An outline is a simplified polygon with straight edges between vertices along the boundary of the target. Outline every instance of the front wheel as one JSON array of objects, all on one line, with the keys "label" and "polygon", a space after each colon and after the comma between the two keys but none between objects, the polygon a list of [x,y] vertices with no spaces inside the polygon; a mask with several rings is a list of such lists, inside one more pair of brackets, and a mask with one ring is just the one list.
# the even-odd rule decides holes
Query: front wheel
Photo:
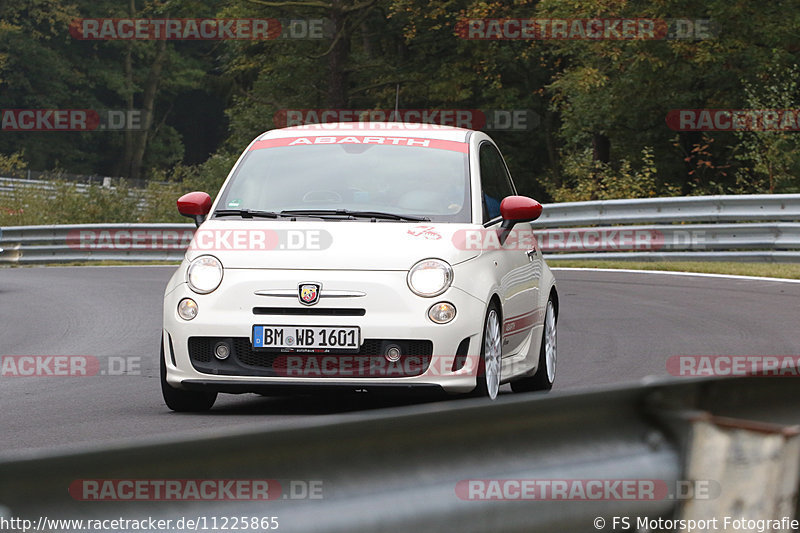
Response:
[{"label": "front wheel", "polygon": [[215,402],[217,396],[217,392],[205,392],[187,391],[173,388],[166,380],[166,368],[163,339],[162,337],[160,357],[160,377],[162,394],[167,407],[176,412],[199,412],[209,410]]},{"label": "front wheel", "polygon": [[500,320],[496,306],[492,305],[488,310],[484,327],[480,360],[477,378],[477,385],[473,394],[480,396],[487,397],[493,400],[498,396],[501,379],[501,363],[502,340]]},{"label": "front wheel", "polygon": [[550,298],[546,306],[542,340],[540,349],[538,367],[536,373],[532,376],[520,379],[511,383],[511,387],[514,392],[526,392],[540,390],[551,390],[555,379],[557,356],[556,314],[552,298]]}]

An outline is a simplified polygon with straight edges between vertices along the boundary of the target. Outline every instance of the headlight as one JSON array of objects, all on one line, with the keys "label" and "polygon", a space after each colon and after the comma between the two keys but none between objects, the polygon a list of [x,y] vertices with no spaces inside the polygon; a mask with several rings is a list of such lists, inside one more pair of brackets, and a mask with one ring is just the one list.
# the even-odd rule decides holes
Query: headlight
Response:
[{"label": "headlight", "polygon": [[428,312],[428,317],[434,322],[438,324],[445,324],[453,320],[456,315],[456,310],[454,306],[448,302],[439,302],[431,307]]},{"label": "headlight", "polygon": [[410,270],[407,277],[407,282],[409,287],[415,294],[425,297],[433,297],[443,293],[448,289],[453,280],[453,271],[449,264],[444,261],[437,259],[425,259],[415,264]]},{"label": "headlight", "polygon": [[206,294],[212,292],[218,287],[222,280],[223,274],[223,268],[221,263],[216,257],[209,255],[204,255],[198,257],[191,262],[187,271],[187,281],[191,289],[195,292],[201,294]]},{"label": "headlight", "polygon": [[178,307],[178,312],[179,316],[185,320],[191,320],[196,317],[198,312],[198,308],[197,304],[193,299],[189,298],[184,298],[179,302]]}]

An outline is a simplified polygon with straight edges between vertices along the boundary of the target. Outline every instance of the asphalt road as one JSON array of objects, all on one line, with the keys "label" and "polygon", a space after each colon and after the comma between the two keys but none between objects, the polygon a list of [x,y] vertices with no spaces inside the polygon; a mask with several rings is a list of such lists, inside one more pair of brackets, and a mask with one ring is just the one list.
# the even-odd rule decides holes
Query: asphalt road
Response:
[{"label": "asphalt road", "polygon": [[[164,286],[175,267],[43,267],[0,270],[0,355],[90,355],[98,358],[101,369],[109,369],[108,360],[134,365],[122,375],[99,374],[89,377],[0,377],[0,453],[80,444],[97,445],[189,430],[225,431],[232,428],[290,425],[306,417],[359,412],[432,400],[413,398],[375,398],[363,393],[330,400],[311,397],[268,398],[252,395],[221,395],[211,412],[202,414],[176,414],[165,408],[160,395],[157,358],[161,323],[161,303]],[[560,271],[556,273],[561,297],[557,390],[564,390],[636,381],[649,376],[667,376],[666,361],[671,355],[799,355],[800,283],[620,272]],[[459,399],[436,400],[455,404]],[[512,394],[506,385],[501,392]]]}]

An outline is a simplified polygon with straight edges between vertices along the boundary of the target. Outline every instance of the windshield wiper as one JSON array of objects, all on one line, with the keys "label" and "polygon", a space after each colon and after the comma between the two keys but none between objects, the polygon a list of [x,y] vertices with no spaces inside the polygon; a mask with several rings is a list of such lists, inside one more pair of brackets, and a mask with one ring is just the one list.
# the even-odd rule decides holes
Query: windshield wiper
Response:
[{"label": "windshield wiper", "polygon": [[361,211],[342,209],[332,209],[330,210],[287,210],[281,211],[280,215],[337,215],[353,217],[359,217],[379,219],[413,221],[418,222],[425,221],[430,221],[430,218],[423,216],[402,215],[391,213],[375,211]]},{"label": "windshield wiper", "polygon": [[238,210],[230,209],[225,209],[223,210],[218,210],[214,212],[214,216],[228,216],[237,215],[243,218],[252,218],[256,217],[263,218],[277,218],[283,216],[282,214],[274,212],[245,209]]},{"label": "windshield wiper", "polygon": [[270,211],[265,211],[245,209],[238,210],[228,209],[214,211],[214,216],[240,216],[245,219],[260,218],[268,218],[272,219],[283,218],[289,218],[295,221],[297,217],[319,218],[325,220],[338,220],[338,218],[325,217],[323,213],[318,214],[312,211],[304,212],[299,211],[296,213],[288,211],[283,211],[279,213]]}]

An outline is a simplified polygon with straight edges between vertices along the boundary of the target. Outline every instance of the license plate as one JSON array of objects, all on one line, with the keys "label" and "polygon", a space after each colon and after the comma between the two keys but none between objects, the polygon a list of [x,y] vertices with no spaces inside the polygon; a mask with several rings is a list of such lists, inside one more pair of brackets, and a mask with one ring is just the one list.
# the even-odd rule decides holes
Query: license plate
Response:
[{"label": "license plate", "polygon": [[360,346],[360,327],[342,327],[288,326],[254,325],[253,330],[253,348],[260,348],[324,349],[339,350],[357,350]]}]

